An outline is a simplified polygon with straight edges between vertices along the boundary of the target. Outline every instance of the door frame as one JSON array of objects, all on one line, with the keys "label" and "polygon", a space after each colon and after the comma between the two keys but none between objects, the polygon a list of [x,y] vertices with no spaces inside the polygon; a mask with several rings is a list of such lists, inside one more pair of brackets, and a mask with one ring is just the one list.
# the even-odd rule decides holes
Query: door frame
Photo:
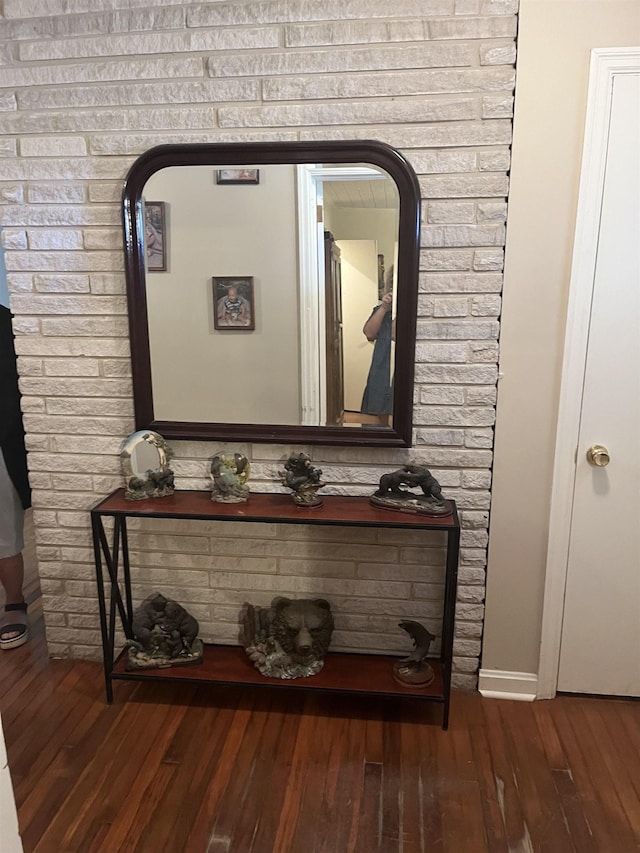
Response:
[{"label": "door frame", "polygon": [[579,433],[596,263],[614,81],[616,75],[640,73],[640,48],[593,48],[591,55],[586,118],[575,233],[571,271],[552,486],[537,692],[537,699],[553,698],[557,690],[561,640],[567,576]]}]

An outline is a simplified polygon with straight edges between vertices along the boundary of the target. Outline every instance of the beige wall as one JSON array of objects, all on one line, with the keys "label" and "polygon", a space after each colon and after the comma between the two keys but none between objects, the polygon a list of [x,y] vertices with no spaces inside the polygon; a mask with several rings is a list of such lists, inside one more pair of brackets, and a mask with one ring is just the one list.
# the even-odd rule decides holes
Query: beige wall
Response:
[{"label": "beige wall", "polygon": [[[300,424],[301,420],[300,402],[295,167],[272,165],[260,170],[260,185],[216,185],[213,167],[164,168],[151,177],[145,187],[145,198],[167,202],[168,271],[149,273],[148,304],[155,414],[158,419],[223,422]],[[214,328],[212,276],[251,276],[254,280],[255,331],[221,331]]]},{"label": "beige wall", "polygon": [[514,133],[502,321],[499,394],[498,398],[483,659],[482,669],[536,673],[538,665],[552,473],[566,310],[581,161],[591,48],[634,45],[640,43],[640,3],[634,0],[521,0]]}]

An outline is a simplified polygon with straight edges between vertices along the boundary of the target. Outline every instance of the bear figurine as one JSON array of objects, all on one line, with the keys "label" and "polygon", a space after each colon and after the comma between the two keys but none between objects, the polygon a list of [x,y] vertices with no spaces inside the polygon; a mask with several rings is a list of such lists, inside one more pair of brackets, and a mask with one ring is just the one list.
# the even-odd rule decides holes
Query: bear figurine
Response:
[{"label": "bear figurine", "polygon": [[290,679],[315,675],[322,669],[334,628],[334,624],[329,602],[323,599],[304,599],[294,600],[283,597],[276,597],[269,608],[260,607],[245,603],[240,614],[241,640],[250,659],[258,670],[265,676],[283,679]]}]

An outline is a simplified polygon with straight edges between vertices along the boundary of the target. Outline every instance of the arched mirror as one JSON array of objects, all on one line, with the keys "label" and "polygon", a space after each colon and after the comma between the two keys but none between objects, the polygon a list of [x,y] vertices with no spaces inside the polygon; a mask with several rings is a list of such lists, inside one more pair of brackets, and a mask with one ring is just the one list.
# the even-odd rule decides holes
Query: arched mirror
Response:
[{"label": "arched mirror", "polygon": [[135,162],[128,176],[123,197],[126,266],[136,423],[137,429],[154,429],[167,438],[348,445],[407,446],[411,443],[420,214],[419,188],[415,174],[399,152],[377,141],[167,145],[150,149]]}]

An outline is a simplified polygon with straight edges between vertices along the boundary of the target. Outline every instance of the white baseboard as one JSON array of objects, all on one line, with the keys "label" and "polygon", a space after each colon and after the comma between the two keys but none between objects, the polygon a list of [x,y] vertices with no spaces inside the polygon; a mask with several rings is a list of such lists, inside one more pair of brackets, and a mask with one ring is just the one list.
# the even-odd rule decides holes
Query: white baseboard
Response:
[{"label": "white baseboard", "polygon": [[515,672],[481,669],[479,673],[479,691],[483,697],[524,701],[532,701],[536,698],[538,677],[535,673]]}]

